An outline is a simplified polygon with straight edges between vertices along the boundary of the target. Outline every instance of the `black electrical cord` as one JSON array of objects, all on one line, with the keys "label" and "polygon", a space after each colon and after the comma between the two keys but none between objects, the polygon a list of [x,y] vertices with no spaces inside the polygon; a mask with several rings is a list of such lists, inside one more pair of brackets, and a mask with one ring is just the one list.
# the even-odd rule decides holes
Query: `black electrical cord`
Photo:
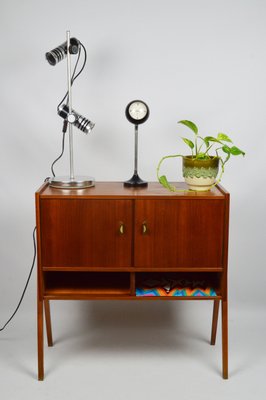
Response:
[{"label": "black electrical cord", "polygon": [[[75,79],[75,74],[77,66],[79,62],[81,52],[81,48],[80,46],[77,59],[75,65],[72,75],[71,80],[71,86],[72,86]],[[58,112],[61,105],[68,96],[68,92],[66,92],[65,96],[63,98],[60,103],[59,103],[57,107],[57,110]],[[67,98],[67,102],[68,104],[68,100]]]},{"label": "black electrical cord", "polygon": [[51,166],[51,171],[54,178],[55,176],[55,175],[53,167],[58,160],[62,157],[64,153],[65,139],[65,132],[63,132],[62,141],[62,149],[61,153],[53,162]]},{"label": "black electrical cord", "polygon": [[83,64],[80,70],[74,78],[72,83],[73,85],[74,80],[81,74],[85,67],[87,60],[87,54],[86,49],[82,43],[80,42],[81,47],[83,48],[84,54],[84,59]]},{"label": "black electrical cord", "polygon": [[28,286],[32,273],[35,264],[36,254],[36,238],[35,240],[36,226],[33,231],[33,236],[34,250],[34,254],[32,264],[28,278],[25,286],[21,297],[19,302],[15,310],[11,316],[8,320],[0,330],[1,331],[3,331],[13,318],[17,312],[21,304]]},{"label": "black electrical cord", "polygon": [[[35,264],[36,256],[36,238],[35,240],[36,226],[33,231],[33,235],[34,253],[32,264],[29,275],[27,279],[26,284],[22,293],[21,297],[17,306],[15,310],[11,316],[1,329],[0,327],[0,332],[4,330],[6,327],[11,321],[17,312],[22,302],[29,283],[33,270]],[[79,51],[76,63],[73,72],[71,80],[71,87],[76,78],[80,75],[84,68],[86,64],[87,58],[87,53],[85,48],[83,44],[80,42],[81,47],[84,51],[84,59],[83,64],[79,72],[76,74],[77,67],[80,59],[81,52],[81,48],[79,48]],[[55,175],[53,168],[54,164],[62,157],[64,152],[65,136],[65,132],[63,132],[62,145],[62,149],[61,153],[51,165],[51,170],[54,177]],[[58,110],[60,106],[64,101],[68,95],[68,91],[62,100],[57,107]],[[48,179],[50,178],[46,178],[45,182]]]},{"label": "black electrical cord", "polygon": [[[80,44],[81,46],[79,49],[78,57],[74,68],[71,80],[71,86],[72,86],[74,82],[80,74],[81,74],[85,67],[87,60],[87,53],[85,48],[83,44],[80,41]],[[82,46],[82,48],[84,52],[84,57],[83,64],[79,72],[75,75],[78,64],[80,59],[81,52],[81,48]],[[65,95],[63,98],[59,104],[58,103],[57,110],[59,110],[59,108],[64,101],[68,95],[68,93],[67,91]],[[68,104],[68,101],[67,102]]]}]

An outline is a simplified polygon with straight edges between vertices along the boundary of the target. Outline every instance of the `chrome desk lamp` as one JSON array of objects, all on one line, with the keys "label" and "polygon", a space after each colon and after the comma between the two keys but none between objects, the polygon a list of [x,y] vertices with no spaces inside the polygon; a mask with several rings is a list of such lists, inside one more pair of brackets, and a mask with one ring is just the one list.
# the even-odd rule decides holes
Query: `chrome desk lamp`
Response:
[{"label": "chrome desk lamp", "polygon": [[[46,59],[50,65],[54,66],[59,62],[65,58],[67,58],[67,84],[68,90],[66,95],[58,107],[58,115],[64,119],[63,130],[64,134],[68,127],[69,138],[69,148],[70,170],[70,176],[55,176],[49,179],[50,186],[62,189],[74,189],[91,187],[95,185],[95,181],[94,178],[85,176],[75,176],[74,171],[73,137],[73,125],[88,135],[94,127],[94,123],[78,113],[72,107],[72,85],[74,80],[81,72],[85,66],[86,58],[86,50],[82,43],[75,38],[70,38],[70,31],[66,31],[66,41],[56,48],[46,53]],[[80,52],[80,47],[83,48],[85,55],[85,59],[83,67],[75,77],[71,75],[71,54],[76,54]],[[62,104],[66,97],[67,99],[66,104]]]}]

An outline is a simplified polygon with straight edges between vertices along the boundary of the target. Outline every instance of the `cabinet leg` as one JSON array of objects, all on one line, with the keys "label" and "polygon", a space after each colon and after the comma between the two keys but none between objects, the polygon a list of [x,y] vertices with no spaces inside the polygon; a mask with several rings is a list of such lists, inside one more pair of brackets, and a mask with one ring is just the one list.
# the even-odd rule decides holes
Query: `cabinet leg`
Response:
[{"label": "cabinet leg", "polygon": [[227,301],[222,300],[222,350],[223,370],[223,377],[224,379],[228,379],[228,305]]},{"label": "cabinet leg", "polygon": [[53,346],[52,332],[51,321],[50,307],[50,303],[49,300],[44,300],[44,304],[45,316],[46,324],[47,340],[48,346],[51,347]]},{"label": "cabinet leg", "polygon": [[38,380],[42,381],[44,378],[44,358],[43,337],[43,302],[42,300],[38,300],[37,311],[37,334],[38,354]]},{"label": "cabinet leg", "polygon": [[212,327],[211,336],[211,345],[215,345],[216,339],[217,328],[218,320],[219,308],[220,300],[214,300],[213,307]]}]

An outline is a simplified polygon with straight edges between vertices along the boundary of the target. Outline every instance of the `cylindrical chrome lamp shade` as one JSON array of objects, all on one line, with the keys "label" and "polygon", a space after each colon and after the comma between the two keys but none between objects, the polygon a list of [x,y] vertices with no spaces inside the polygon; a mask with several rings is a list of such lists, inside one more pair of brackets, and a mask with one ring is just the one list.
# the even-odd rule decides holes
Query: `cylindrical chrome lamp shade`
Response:
[{"label": "cylindrical chrome lamp shade", "polygon": [[58,112],[59,116],[71,123],[86,134],[90,133],[93,128],[95,124],[94,123],[78,113],[74,110],[72,108],[71,114],[69,114],[69,107],[65,104],[64,104],[59,108]]},{"label": "cylindrical chrome lamp shade", "polygon": [[[62,44],[49,52],[46,53],[46,58],[50,65],[54,66],[59,62],[66,58],[67,54],[67,41]],[[75,38],[70,38],[70,45],[69,50],[70,54],[77,54],[80,46],[79,41]]]}]

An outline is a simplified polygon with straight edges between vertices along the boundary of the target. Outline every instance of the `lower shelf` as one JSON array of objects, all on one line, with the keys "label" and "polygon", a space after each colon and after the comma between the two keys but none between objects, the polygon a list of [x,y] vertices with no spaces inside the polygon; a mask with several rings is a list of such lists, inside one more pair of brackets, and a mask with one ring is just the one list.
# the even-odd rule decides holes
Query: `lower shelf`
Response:
[{"label": "lower shelf", "polygon": [[146,300],[154,299],[170,300],[168,299],[193,300],[204,300],[221,298],[220,285],[220,273],[196,272],[191,272],[187,273],[183,272],[138,272],[134,273],[124,272],[108,272],[80,271],[75,272],[71,271],[61,271],[45,272],[43,273],[44,281],[44,297],[48,299],[126,299]]}]

